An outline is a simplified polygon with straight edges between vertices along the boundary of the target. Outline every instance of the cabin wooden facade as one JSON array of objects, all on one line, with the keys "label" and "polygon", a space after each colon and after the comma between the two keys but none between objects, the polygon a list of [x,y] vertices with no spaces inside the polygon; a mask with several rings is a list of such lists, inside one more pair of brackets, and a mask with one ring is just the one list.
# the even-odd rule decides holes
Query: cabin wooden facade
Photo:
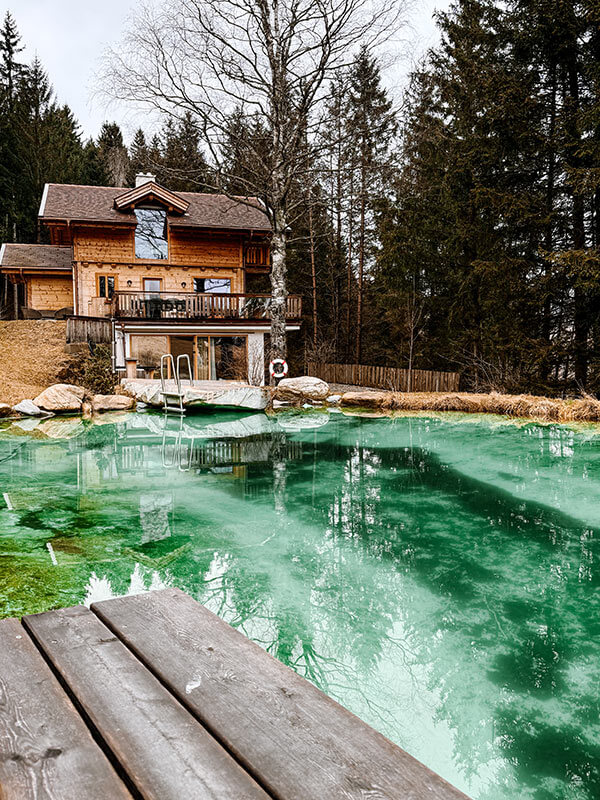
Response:
[{"label": "cabin wooden facade", "polygon": [[[173,192],[155,182],[153,175],[141,174],[133,188],[124,188],[46,184],[38,218],[48,228],[51,245],[4,244],[0,253],[0,270],[12,284],[12,315],[30,318],[57,316],[108,318],[114,322],[113,344],[117,368],[124,368],[126,359],[136,358],[142,367],[156,366],[162,353],[189,354],[195,379],[251,378],[254,383],[263,374],[265,333],[269,330],[270,296],[248,293],[248,275],[268,273],[270,266],[270,224],[257,199],[248,198],[233,199],[223,195]],[[300,297],[288,297],[289,329],[298,329],[301,316]]]}]

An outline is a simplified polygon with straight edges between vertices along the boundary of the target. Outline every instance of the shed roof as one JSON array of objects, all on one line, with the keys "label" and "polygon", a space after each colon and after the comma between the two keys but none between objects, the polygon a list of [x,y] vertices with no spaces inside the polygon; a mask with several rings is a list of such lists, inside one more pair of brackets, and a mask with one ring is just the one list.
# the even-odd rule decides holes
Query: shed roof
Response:
[{"label": "shed roof", "polygon": [[0,249],[0,268],[58,270],[72,270],[73,254],[72,247],[43,244],[25,244],[5,243]]},{"label": "shed roof", "polygon": [[[115,207],[115,199],[133,190],[128,188],[58,184],[46,184],[39,214],[42,220],[84,221],[121,224],[126,223],[135,224],[135,217],[130,208],[120,210]],[[169,224],[190,228],[200,228],[269,231],[271,226],[256,197],[233,199],[225,195],[187,192],[172,193],[190,205],[184,214],[168,214]]]}]

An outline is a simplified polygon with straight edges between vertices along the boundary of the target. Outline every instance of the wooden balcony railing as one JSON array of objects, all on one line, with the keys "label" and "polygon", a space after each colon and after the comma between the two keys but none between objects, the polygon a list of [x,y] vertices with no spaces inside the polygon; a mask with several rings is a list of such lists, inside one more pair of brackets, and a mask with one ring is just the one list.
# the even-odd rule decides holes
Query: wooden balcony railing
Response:
[{"label": "wooden balcony railing", "polygon": [[[170,320],[183,319],[260,320],[271,319],[270,308],[271,295],[171,292],[116,291],[112,300],[112,313],[117,318],[130,318]],[[302,301],[300,296],[291,295],[287,297],[286,318],[292,320],[300,320],[302,311]]]}]

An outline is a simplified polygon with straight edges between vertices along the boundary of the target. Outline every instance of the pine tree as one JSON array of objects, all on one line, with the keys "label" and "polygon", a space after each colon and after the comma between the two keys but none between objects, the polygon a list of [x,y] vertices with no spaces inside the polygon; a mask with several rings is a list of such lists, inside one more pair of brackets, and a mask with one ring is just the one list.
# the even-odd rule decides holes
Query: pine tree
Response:
[{"label": "pine tree", "polygon": [[109,185],[118,187],[126,185],[129,166],[129,160],[127,150],[124,144],[121,130],[117,123],[103,123],[97,142],[100,162],[109,180]]},{"label": "pine tree", "polygon": [[380,71],[376,59],[363,47],[349,73],[349,91],[347,117],[347,132],[352,149],[351,168],[354,173],[353,187],[356,194],[355,250],[356,254],[357,298],[355,347],[355,363],[361,363],[362,355],[364,282],[374,254],[376,229],[372,218],[374,206],[382,193],[385,176],[391,173],[391,148],[397,124],[391,101],[381,83]]},{"label": "pine tree", "polygon": [[17,152],[19,145],[15,124],[15,108],[17,88],[25,76],[27,69],[25,65],[17,61],[18,54],[22,52],[21,39],[12,16],[7,11],[0,32],[0,236],[2,240],[16,241],[18,237],[18,221],[19,215],[17,191],[18,175],[18,157]]},{"label": "pine tree", "polygon": [[135,181],[135,176],[139,173],[145,173],[151,170],[149,146],[148,147],[143,129],[138,128],[135,134],[129,150],[129,167],[127,181],[129,185],[134,185]]}]

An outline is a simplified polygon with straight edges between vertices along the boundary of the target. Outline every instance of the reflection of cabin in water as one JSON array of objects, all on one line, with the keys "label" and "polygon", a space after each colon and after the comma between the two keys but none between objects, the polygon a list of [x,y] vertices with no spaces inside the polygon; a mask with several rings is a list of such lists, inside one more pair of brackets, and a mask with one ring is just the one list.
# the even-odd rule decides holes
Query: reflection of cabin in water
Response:
[{"label": "reflection of cabin in water", "polygon": [[[77,493],[79,506],[85,505],[96,492],[102,494],[127,486],[129,492],[139,492],[140,512],[146,517],[153,506],[160,507],[162,517],[167,506],[176,509],[179,493],[189,490],[189,481],[182,481],[181,471],[211,480],[242,496],[254,495],[262,491],[248,479],[253,469],[264,470],[273,461],[298,460],[302,458],[302,442],[289,440],[283,431],[272,425],[264,415],[246,416],[243,421],[204,426],[196,419],[193,424],[149,415],[129,415],[127,422],[102,427],[103,438],[110,429],[111,435],[94,446],[88,439],[98,429],[94,426],[86,430],[80,419],[60,420],[61,425],[73,425],[74,438],[31,442],[29,438],[12,437],[3,441],[2,454],[6,450],[4,472],[7,476],[2,491],[3,502],[7,507],[24,509],[39,505],[45,489],[52,494],[54,485],[71,486]],[[149,477],[154,486],[159,478],[169,502],[158,503],[155,492],[149,492]],[[39,472],[42,465],[46,465],[47,483],[40,485]],[[22,477],[27,474],[38,475],[30,484]],[[272,486],[264,485],[265,494],[272,492]],[[228,430],[239,434],[245,431],[247,435],[228,435]],[[254,418],[258,432],[252,434]],[[237,431],[235,425],[244,426]],[[54,463],[58,470],[50,469]]]}]

